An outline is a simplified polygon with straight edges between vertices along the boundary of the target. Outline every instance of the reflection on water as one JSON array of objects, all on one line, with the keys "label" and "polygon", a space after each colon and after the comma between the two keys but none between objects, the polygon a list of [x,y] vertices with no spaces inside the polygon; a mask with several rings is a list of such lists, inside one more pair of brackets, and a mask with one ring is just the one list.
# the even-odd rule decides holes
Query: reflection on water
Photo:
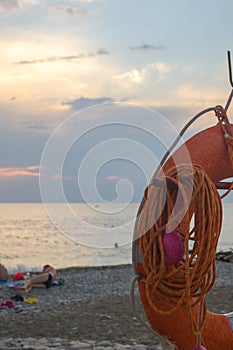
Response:
[{"label": "reflection on water", "polygon": [[[57,223],[63,222],[63,228],[69,229],[68,231],[71,235],[72,240],[60,232],[54,224],[50,220],[42,204],[20,204],[0,204],[0,228],[1,242],[0,259],[7,266],[9,270],[27,270],[31,269],[38,270],[46,263],[52,264],[59,268],[73,266],[95,266],[125,264],[131,263],[131,242],[133,235],[133,229],[136,213],[138,208],[138,204],[131,204],[125,209],[121,211],[117,205],[111,207],[111,212],[106,213],[108,209],[102,205],[97,204],[91,208],[83,204],[72,204],[72,210],[76,216],[68,217],[64,217],[64,213],[60,204],[53,205],[53,209],[56,213]],[[233,247],[232,222],[232,214],[233,204],[226,203],[224,207],[223,227],[218,246],[218,251],[223,250],[228,250]]]}]

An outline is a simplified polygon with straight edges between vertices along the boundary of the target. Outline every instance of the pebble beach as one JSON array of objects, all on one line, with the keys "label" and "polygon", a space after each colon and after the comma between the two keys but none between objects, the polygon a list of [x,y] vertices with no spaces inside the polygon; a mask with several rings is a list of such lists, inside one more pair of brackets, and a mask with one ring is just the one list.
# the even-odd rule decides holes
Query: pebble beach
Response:
[{"label": "pebble beach", "polygon": [[[37,350],[58,349],[123,350],[123,349],[131,350],[161,349],[155,336],[142,327],[133,313],[130,302],[130,286],[133,273],[131,265],[81,268],[76,267],[58,270],[58,276],[65,282],[60,285],[47,289],[34,289],[28,294],[35,297],[36,302],[31,304],[24,301],[18,301],[12,300],[17,293],[12,289],[0,284],[0,303],[9,300],[13,301],[14,307],[10,308],[6,307],[0,307],[0,349],[33,349]],[[213,288],[207,296],[208,309],[215,312],[224,313],[232,311],[233,307],[233,283],[232,279],[233,273],[233,263],[217,261],[217,279]],[[136,290],[136,299],[139,311],[143,314],[138,296]]]}]

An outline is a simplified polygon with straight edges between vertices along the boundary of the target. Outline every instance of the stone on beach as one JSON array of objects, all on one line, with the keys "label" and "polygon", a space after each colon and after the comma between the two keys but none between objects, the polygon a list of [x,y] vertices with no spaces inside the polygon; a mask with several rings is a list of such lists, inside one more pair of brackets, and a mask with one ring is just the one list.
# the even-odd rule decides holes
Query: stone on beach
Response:
[{"label": "stone on beach", "polygon": [[[40,350],[51,349],[67,350],[71,349],[88,350],[151,350],[159,349],[158,342],[152,334],[142,327],[133,314],[130,303],[130,284],[133,274],[131,265],[91,268],[72,268],[61,270],[57,273],[66,281],[64,285],[52,287],[51,289],[33,289],[30,293],[38,298],[38,304],[28,304],[22,301],[14,301],[15,309],[0,308],[0,350],[7,349],[29,349]],[[233,264],[217,261],[217,278],[214,288],[207,295],[207,302],[208,308],[216,312],[230,312],[232,308],[232,284]],[[11,289],[0,284],[0,303],[10,298],[16,293]],[[136,298],[141,315],[144,316],[140,304],[137,290],[135,290]]]}]

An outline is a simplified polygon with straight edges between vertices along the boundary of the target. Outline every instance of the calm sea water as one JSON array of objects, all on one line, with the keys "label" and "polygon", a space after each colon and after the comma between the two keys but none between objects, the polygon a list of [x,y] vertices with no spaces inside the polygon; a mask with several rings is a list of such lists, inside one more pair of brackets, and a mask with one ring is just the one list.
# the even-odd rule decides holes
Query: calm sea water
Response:
[{"label": "calm sea water", "polygon": [[[100,205],[72,204],[68,210],[61,204],[49,204],[46,208],[41,204],[28,203],[6,204],[0,203],[0,260],[12,273],[18,270],[25,271],[35,271],[40,270],[42,265],[48,263],[60,268],[75,266],[96,266],[126,264],[131,263],[131,244],[136,213],[138,208],[138,204],[131,204],[126,207],[118,204],[108,205]],[[224,204],[224,223],[217,250],[228,250],[233,247],[233,239],[232,230],[233,220],[232,216],[233,204]]]}]

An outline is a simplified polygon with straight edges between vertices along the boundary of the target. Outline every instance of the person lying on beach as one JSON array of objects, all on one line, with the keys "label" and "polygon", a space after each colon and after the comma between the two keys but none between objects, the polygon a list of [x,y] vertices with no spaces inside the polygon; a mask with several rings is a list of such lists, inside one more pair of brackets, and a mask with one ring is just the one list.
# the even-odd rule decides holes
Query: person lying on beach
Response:
[{"label": "person lying on beach", "polygon": [[54,267],[53,267],[49,265],[45,265],[43,268],[42,273],[41,271],[38,275],[31,278],[25,281],[24,285],[18,289],[25,291],[27,294],[33,288],[45,288],[49,289],[53,284],[57,278],[57,273]]}]

